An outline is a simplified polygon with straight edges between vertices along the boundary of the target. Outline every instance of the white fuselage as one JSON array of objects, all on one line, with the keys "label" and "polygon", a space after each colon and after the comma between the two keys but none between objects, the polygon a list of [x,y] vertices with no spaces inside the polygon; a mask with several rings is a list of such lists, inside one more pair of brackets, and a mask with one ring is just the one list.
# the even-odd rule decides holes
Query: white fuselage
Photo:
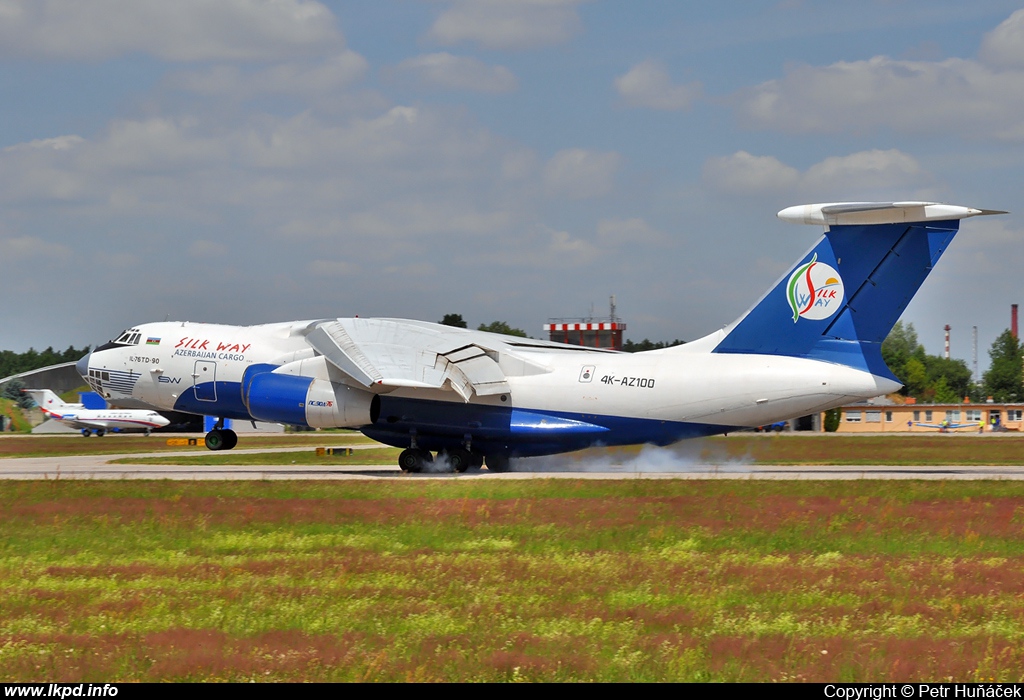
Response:
[{"label": "white fuselage", "polygon": [[71,406],[54,410],[42,409],[50,418],[76,429],[111,431],[149,431],[168,425],[169,421],[154,410],[120,409],[85,409]]},{"label": "white fuselage", "polygon": [[[851,367],[815,360],[773,355],[716,354],[708,351],[709,342],[697,341],[691,345],[637,354],[584,352],[572,348],[518,347],[503,351],[498,362],[508,379],[508,397],[473,396],[470,402],[538,411],[730,427],[759,425],[810,413],[896,390],[898,383]],[[245,327],[181,322],[139,325],[141,339],[138,345],[110,348],[94,353],[89,365],[90,383],[111,401],[131,399],[155,408],[247,419],[237,394],[245,370],[257,364],[282,365],[293,361],[318,359],[303,335],[311,321]],[[433,401],[463,403],[463,398],[451,390],[391,388],[387,395]]]}]

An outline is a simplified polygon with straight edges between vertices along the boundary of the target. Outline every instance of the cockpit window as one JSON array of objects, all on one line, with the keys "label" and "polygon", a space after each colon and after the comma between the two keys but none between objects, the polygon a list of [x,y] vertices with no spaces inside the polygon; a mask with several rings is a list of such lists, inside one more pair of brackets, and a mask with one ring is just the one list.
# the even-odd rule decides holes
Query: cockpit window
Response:
[{"label": "cockpit window", "polygon": [[124,331],[114,340],[108,342],[96,348],[94,352],[100,351],[121,346],[132,345],[138,345],[141,340],[141,332],[137,329],[132,328]]},{"label": "cockpit window", "polygon": [[120,334],[116,340],[112,341],[113,343],[121,345],[134,345],[138,344],[141,338],[141,333],[136,329],[129,329]]}]

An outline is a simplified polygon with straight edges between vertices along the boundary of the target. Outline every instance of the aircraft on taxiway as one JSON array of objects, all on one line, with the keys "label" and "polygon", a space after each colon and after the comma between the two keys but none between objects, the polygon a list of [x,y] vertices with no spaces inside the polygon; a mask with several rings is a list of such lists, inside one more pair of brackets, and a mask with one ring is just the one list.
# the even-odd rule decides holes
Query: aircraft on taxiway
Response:
[{"label": "aircraft on taxiway", "polygon": [[24,393],[31,395],[42,411],[52,419],[79,430],[87,438],[94,432],[99,438],[109,431],[144,431],[148,436],[151,430],[169,425],[170,420],[153,410],[127,409],[86,409],[82,403],[66,403],[49,389],[23,389]]},{"label": "aircraft on taxiway", "polygon": [[79,360],[78,371],[106,398],[169,410],[215,416],[221,420],[205,437],[211,450],[230,449],[237,443],[236,433],[222,427],[226,418],[309,426],[354,428],[380,442],[403,448],[398,462],[404,471],[420,471],[440,452],[457,472],[485,463],[493,471],[507,471],[510,458],[562,453],[596,445],[663,444],[776,422],[894,391],[901,385],[882,360],[880,345],[958,230],[961,219],[998,212],[927,202],[813,204],[786,208],[778,216],[788,222],[824,225],[827,231],[751,309],[727,327],[682,346],[632,354],[487,333],[418,321],[381,318],[342,318],[247,326],[174,322],[150,323],[133,328]]}]

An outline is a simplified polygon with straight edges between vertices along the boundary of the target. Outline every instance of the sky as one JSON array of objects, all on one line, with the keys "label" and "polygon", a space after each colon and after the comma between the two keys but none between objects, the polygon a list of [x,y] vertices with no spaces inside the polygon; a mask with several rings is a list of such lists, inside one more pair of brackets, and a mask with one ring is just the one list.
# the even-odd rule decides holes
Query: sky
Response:
[{"label": "sky", "polygon": [[930,353],[942,353],[944,325],[952,325],[952,355],[973,364],[972,327],[977,326],[979,365],[984,370],[992,340],[1009,325],[1011,303],[1021,303],[1024,262],[1024,12],[1016,2],[923,0],[691,2],[683,0],[320,0],[0,0],[0,349],[99,344],[135,324],[166,319],[241,324],[360,315],[438,320],[459,313],[473,326],[501,319],[539,338],[548,317],[605,317],[612,294],[631,340],[692,340],[726,325],[745,311],[820,236],[821,228],[781,223],[774,214],[784,207],[812,202],[924,200],[1011,211],[1007,216],[970,219],[904,315]]}]

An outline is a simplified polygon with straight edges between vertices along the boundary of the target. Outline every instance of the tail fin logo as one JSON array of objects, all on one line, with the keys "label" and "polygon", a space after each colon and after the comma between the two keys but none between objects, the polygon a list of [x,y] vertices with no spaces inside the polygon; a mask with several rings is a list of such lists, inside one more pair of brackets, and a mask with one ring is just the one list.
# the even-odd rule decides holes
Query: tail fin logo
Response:
[{"label": "tail fin logo", "polygon": [[817,261],[816,252],[811,261],[799,266],[790,277],[786,287],[788,301],[793,314],[794,323],[803,318],[810,320],[823,320],[832,316],[840,309],[844,296],[844,286],[838,271],[826,264]]}]

